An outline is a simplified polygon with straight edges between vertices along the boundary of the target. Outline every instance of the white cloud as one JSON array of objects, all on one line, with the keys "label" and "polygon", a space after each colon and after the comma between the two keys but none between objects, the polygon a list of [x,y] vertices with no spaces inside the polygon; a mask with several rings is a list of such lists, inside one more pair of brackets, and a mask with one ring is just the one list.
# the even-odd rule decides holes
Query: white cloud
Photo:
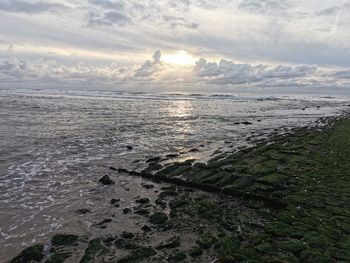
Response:
[{"label": "white cloud", "polygon": [[104,87],[110,85],[117,87],[125,83],[130,87],[140,89],[140,83],[147,84],[147,87],[162,89],[170,86],[180,88],[185,84],[197,90],[201,88],[207,90],[222,87],[227,91],[239,88],[240,90],[251,89],[261,90],[274,88],[279,89],[284,88],[317,89],[321,92],[327,88],[347,88],[350,83],[350,69],[337,70],[305,65],[272,65],[239,63],[222,59],[219,63],[200,58],[192,68],[184,68],[180,66],[169,65],[162,62],[160,51],[156,51],[151,60],[147,60],[140,66],[121,67],[116,64],[97,67],[82,62],[69,66],[63,64],[55,60],[26,60],[13,58],[0,60],[0,77],[3,81],[0,87],[4,88],[10,83],[25,83],[34,87],[39,84],[52,83],[63,88],[68,84],[84,87]]},{"label": "white cloud", "polygon": [[55,12],[59,10],[61,10],[65,8],[65,6],[57,2],[49,3],[51,2],[42,1],[38,1],[18,0],[2,0],[0,3],[0,11],[19,13],[36,14],[44,12]]}]

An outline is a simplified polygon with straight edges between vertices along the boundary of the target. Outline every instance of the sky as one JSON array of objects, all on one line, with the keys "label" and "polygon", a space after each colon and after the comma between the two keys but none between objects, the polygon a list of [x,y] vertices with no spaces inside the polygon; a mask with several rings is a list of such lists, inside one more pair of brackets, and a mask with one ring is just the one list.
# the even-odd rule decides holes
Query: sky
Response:
[{"label": "sky", "polygon": [[350,0],[299,0],[160,0],[154,1],[104,0],[0,0],[0,88],[61,88],[133,90],[188,91],[215,91],[230,92],[241,91],[305,93],[350,93]]}]

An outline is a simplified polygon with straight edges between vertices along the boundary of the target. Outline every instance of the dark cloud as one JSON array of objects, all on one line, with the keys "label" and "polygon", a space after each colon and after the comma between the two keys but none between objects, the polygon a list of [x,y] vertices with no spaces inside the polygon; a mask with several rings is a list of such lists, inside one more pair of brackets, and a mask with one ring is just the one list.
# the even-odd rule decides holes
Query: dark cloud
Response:
[{"label": "dark cloud", "polygon": [[122,26],[126,24],[130,21],[129,17],[124,14],[117,11],[90,11],[87,15],[88,25],[91,26],[103,26],[101,25],[108,26],[117,25]]},{"label": "dark cloud", "polygon": [[34,14],[46,12],[54,12],[65,8],[65,6],[59,3],[51,3],[40,1],[35,1],[13,0],[1,0],[0,3],[0,11],[10,12],[17,13],[21,13]]},{"label": "dark cloud", "polygon": [[184,17],[170,16],[164,15],[166,16],[163,16],[165,22],[170,25],[170,27],[174,28],[179,26],[191,29],[196,29],[200,26],[196,23],[187,21]]}]

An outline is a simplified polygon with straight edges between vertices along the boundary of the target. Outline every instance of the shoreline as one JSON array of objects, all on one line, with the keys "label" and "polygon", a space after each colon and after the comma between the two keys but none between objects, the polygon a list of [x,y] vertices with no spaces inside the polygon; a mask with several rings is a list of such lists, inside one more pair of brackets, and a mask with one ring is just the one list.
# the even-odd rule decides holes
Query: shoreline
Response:
[{"label": "shoreline", "polygon": [[[25,262],[22,258],[30,256],[42,262],[99,262],[103,260],[114,262],[210,262],[277,262],[330,262],[350,260],[350,240],[345,237],[350,233],[349,208],[346,201],[350,198],[344,191],[350,184],[346,172],[350,170],[346,162],[350,139],[350,122],[348,113],[338,117],[328,118],[324,127],[307,127],[296,129],[293,134],[276,136],[255,146],[230,154],[221,159],[213,159],[206,164],[197,163],[192,166],[192,160],[173,164],[157,172],[157,161],[150,162],[149,168],[142,172],[129,171],[119,168],[113,168],[113,172],[121,176],[138,176],[161,185],[154,199],[142,196],[135,199],[135,206],[125,213],[132,220],[139,221],[139,229],[134,228],[129,231],[120,230],[116,235],[94,238],[63,233],[55,236],[47,247],[39,245],[29,248],[12,262]],[[104,222],[97,223],[97,227],[107,227],[111,224],[118,224],[118,219],[105,218]],[[341,177],[341,182],[337,181],[326,173],[331,171]],[[336,202],[344,195],[341,205]],[[328,157],[332,153],[337,153],[337,157]],[[114,207],[120,202],[114,199]],[[153,189],[151,182],[146,188]],[[120,207],[124,213],[126,207]],[[337,236],[345,236],[341,240]],[[328,189],[331,184],[334,189]]]}]

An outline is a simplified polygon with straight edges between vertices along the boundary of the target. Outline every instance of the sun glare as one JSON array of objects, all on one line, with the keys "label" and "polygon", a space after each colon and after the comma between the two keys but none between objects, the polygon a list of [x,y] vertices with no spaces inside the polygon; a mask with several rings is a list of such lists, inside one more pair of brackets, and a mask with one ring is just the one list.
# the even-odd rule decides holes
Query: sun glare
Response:
[{"label": "sun glare", "polygon": [[176,53],[172,54],[164,54],[166,55],[162,56],[162,60],[166,63],[178,65],[186,66],[192,65],[194,64],[196,60],[195,59],[192,55],[187,52],[183,50],[181,50]]}]

